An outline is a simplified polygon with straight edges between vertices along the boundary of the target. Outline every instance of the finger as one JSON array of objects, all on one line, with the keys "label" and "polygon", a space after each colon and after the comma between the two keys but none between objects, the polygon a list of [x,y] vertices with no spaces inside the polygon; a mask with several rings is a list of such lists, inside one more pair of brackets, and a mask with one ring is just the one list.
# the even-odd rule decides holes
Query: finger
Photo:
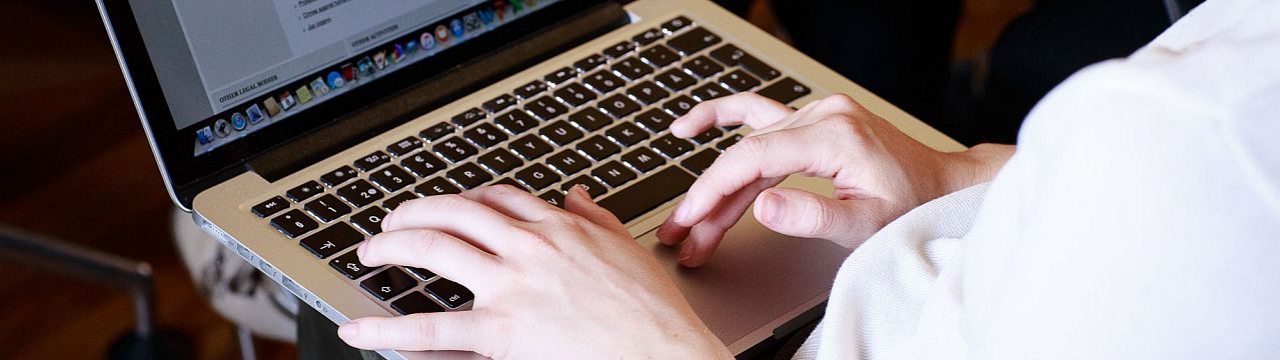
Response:
[{"label": "finger", "polygon": [[490,333],[490,319],[486,318],[483,311],[474,311],[423,313],[397,317],[367,317],[354,320],[340,326],[338,330],[339,337],[352,347],[369,350],[379,350],[386,349],[406,351],[445,350],[471,351],[486,355],[493,355],[491,340],[497,336]]},{"label": "finger", "polygon": [[670,127],[672,134],[678,137],[685,138],[694,136],[712,126],[724,126],[744,124],[758,129],[785,118],[793,112],[790,107],[768,98],[751,92],[745,92],[700,103],[683,116],[674,121]]},{"label": "finger", "polygon": [[764,191],[755,202],[754,215],[764,225],[772,230],[782,234],[799,237],[828,239],[849,247],[856,245],[886,225],[878,214],[885,210],[881,199],[850,200],[836,200],[801,190],[785,188],[772,188]]},{"label": "finger", "polygon": [[763,190],[775,186],[786,178],[776,177],[757,181],[736,193],[719,206],[703,221],[692,227],[679,253],[679,261],[681,265],[694,268],[704,265],[718,246],[722,242],[727,231],[740,220],[756,198]]},{"label": "finger", "polygon": [[[662,244],[669,246],[675,245],[685,241],[689,234],[691,227],[681,225],[675,222],[673,217],[668,217],[655,233]],[[769,179],[759,179],[738,192],[741,193],[745,191],[749,188],[764,189],[773,185],[764,185],[759,183],[769,181]],[[759,189],[746,198],[746,203],[743,207],[745,212],[745,206],[746,208],[759,192]],[[717,205],[717,212],[721,209],[722,205]],[[732,198],[739,198],[736,193]]]},{"label": "finger", "polygon": [[457,194],[431,196],[406,202],[401,205],[386,217],[382,223],[383,231],[391,231],[410,228],[424,228],[440,230],[465,240],[472,244],[489,252],[499,255],[507,248],[506,240],[517,237],[511,236],[525,231],[517,225],[515,220],[485,205]]},{"label": "finger", "polygon": [[545,201],[535,197],[529,193],[508,185],[487,186],[462,192],[462,196],[482,204],[516,220],[530,222],[536,222],[548,216],[554,211],[559,210]]},{"label": "finger", "polygon": [[492,280],[498,272],[500,264],[498,258],[462,240],[443,232],[429,229],[401,229],[382,233],[361,244],[357,251],[361,263],[372,268],[390,264],[424,268],[474,289],[482,288]]},{"label": "finger", "polygon": [[827,118],[835,114],[858,114],[866,111],[863,107],[849,96],[842,94],[834,94],[818,100],[810,102],[787,118],[764,127],[755,129],[749,136],[754,136],[775,131],[786,128],[793,128],[805,126]]},{"label": "finger", "polygon": [[784,176],[796,173],[803,173],[829,177],[836,172],[830,168],[832,154],[813,154],[811,143],[830,135],[811,125],[798,128],[786,129],[759,136],[745,138],[725,151],[692,185],[672,217],[675,222],[686,227],[699,223],[727,197],[758,179]]},{"label": "finger", "polygon": [[600,206],[592,200],[590,195],[579,185],[571,188],[566,195],[565,208],[568,212],[576,214],[586,219],[591,222],[618,233],[628,233],[626,228],[614,214]]}]

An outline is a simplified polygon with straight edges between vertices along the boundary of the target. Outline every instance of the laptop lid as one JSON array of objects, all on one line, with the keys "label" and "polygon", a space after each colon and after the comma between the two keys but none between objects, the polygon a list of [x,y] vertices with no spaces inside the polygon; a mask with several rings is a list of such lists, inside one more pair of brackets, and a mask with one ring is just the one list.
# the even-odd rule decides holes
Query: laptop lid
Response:
[{"label": "laptop lid", "polygon": [[267,151],[333,123],[388,96],[453,70],[494,50],[517,43],[527,36],[606,0],[404,0],[370,3],[348,0],[289,0],[214,2],[191,0],[98,0],[98,4],[166,185],[174,201],[187,210],[194,195],[219,181],[244,171],[246,162]]}]

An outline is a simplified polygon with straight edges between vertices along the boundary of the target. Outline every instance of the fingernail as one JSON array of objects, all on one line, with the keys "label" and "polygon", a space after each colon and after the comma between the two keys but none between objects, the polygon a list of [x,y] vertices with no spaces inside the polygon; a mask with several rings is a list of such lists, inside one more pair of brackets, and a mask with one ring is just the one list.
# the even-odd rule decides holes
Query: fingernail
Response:
[{"label": "fingernail", "polygon": [[782,197],[772,193],[765,193],[762,204],[763,208],[761,221],[770,224],[776,224],[781,217],[781,211],[784,205],[785,200]]},{"label": "fingernail", "polygon": [[690,212],[690,204],[686,202],[682,202],[677,208],[674,219],[676,223],[687,226],[686,222]]},{"label": "fingernail", "polygon": [[353,321],[343,325],[339,327],[338,331],[338,335],[342,338],[348,340],[353,339],[358,336],[359,332],[359,323]]},{"label": "fingernail", "polygon": [[693,241],[688,241],[682,246],[678,256],[678,261],[683,262],[687,260],[692,257],[694,245]]},{"label": "fingernail", "polygon": [[363,241],[365,242],[361,242],[357,249],[357,252],[358,258],[363,259],[365,256],[366,248],[368,241]]}]

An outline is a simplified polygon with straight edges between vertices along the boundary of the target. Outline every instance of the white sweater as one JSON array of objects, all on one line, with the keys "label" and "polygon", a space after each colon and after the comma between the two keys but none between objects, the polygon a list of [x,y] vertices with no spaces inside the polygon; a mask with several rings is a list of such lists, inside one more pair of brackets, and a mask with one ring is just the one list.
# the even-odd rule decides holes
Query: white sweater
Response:
[{"label": "white sweater", "polygon": [[1109,61],[1080,71],[1049,94],[1029,115],[1020,136],[1018,151],[993,181],[937,199],[906,214],[875,235],[848,258],[836,278],[824,321],[795,356],[800,359],[1273,359],[1280,358],[1280,0],[1209,0],[1129,59]]}]

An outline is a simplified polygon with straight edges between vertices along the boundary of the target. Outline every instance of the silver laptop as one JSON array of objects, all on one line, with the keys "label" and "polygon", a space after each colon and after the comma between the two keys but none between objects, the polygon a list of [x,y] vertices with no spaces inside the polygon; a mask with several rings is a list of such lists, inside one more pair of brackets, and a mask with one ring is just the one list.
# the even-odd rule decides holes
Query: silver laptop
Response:
[{"label": "silver laptop", "polygon": [[[703,320],[736,354],[818,316],[838,266],[850,251],[825,241],[789,238],[772,233],[748,216],[736,226],[705,268],[681,269],[652,233],[700,172],[750,129],[718,127],[687,141],[670,136],[666,126],[699,102],[747,90],[796,106],[833,93],[848,93],[919,141],[941,150],[962,150],[961,145],[726,11],[705,0],[640,0],[625,4],[601,0],[450,0],[357,2],[337,0],[210,1],[97,0],[172,200],[219,240],[337,324],[363,316],[468,310],[474,297],[466,288],[423,269],[395,267],[365,268],[353,252],[358,243],[378,233],[381,219],[403,201],[494,184],[510,184],[559,205],[568,186],[584,183],[601,204],[615,213],[643,245],[652,248]],[[782,185],[830,195],[830,181],[793,177]],[[386,358],[421,358],[431,354],[381,351]]]}]

